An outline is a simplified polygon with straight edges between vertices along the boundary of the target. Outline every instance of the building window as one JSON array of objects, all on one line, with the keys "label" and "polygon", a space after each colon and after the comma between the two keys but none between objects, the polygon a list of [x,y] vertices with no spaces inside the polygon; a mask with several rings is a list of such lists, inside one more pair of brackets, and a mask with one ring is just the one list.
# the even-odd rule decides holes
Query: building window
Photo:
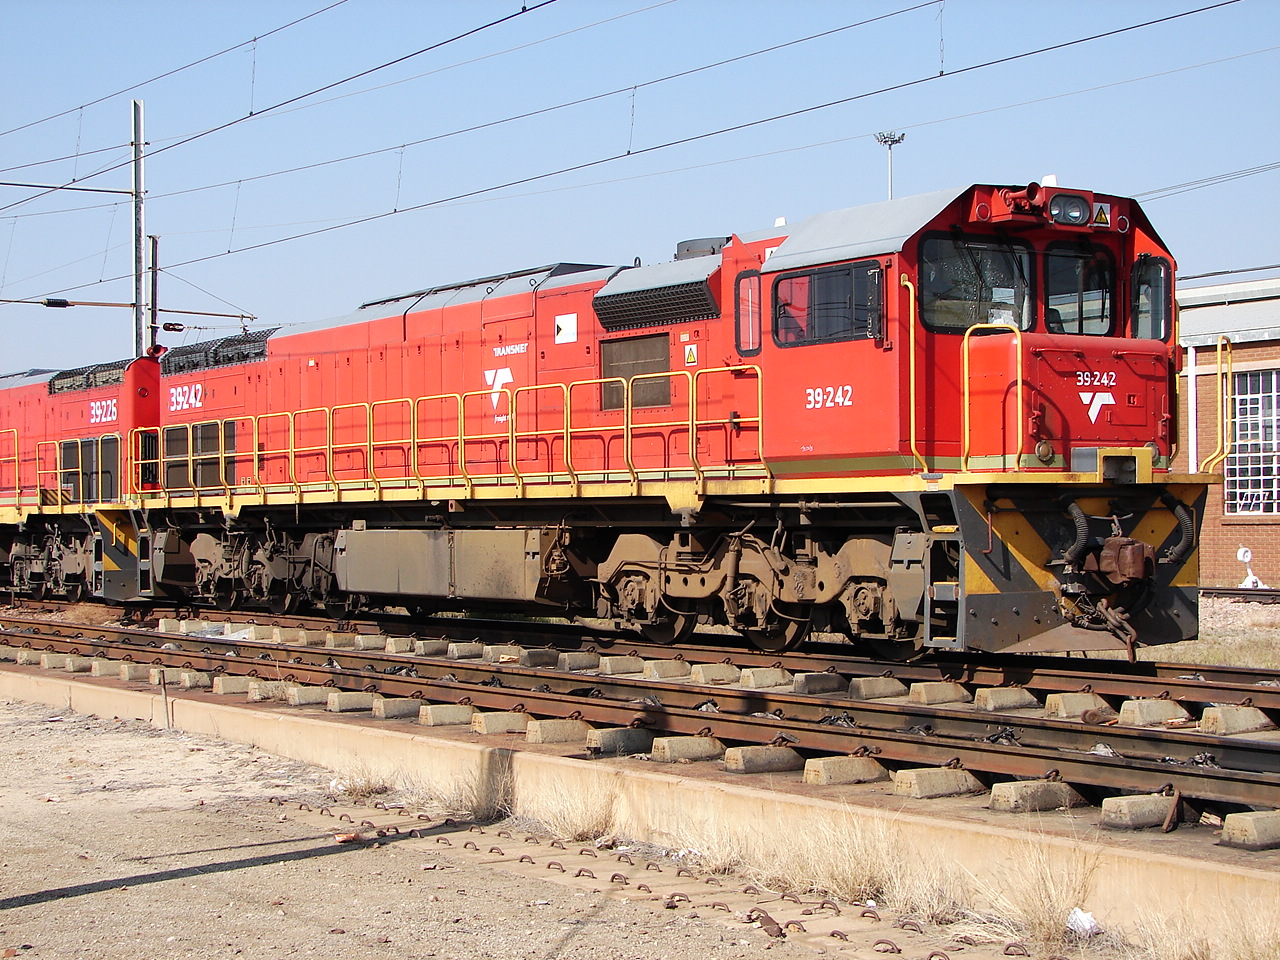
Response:
[{"label": "building window", "polygon": [[1234,378],[1234,444],[1225,464],[1224,504],[1227,515],[1274,515],[1280,513],[1280,406],[1277,392],[1280,387],[1280,371],[1267,370],[1236,374]]}]

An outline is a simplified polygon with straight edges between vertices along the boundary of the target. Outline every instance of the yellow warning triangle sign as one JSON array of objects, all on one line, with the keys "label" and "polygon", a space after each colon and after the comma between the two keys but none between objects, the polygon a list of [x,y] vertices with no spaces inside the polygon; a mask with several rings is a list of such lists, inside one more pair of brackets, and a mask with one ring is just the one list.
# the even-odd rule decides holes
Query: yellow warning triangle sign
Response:
[{"label": "yellow warning triangle sign", "polygon": [[1097,204],[1092,222],[1095,226],[1110,226],[1109,208],[1109,204]]}]

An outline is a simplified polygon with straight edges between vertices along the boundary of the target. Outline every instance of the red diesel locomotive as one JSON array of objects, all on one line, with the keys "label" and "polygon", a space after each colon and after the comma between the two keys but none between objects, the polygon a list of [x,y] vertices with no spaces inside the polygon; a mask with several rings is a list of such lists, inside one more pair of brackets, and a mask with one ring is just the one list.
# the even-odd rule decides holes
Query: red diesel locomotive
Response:
[{"label": "red diesel locomotive", "polygon": [[144,603],[167,599],[285,611],[301,603],[343,612],[388,605],[426,611],[499,607],[515,612],[610,618],[666,643],[684,639],[698,622],[727,625],[764,650],[795,646],[813,629],[840,632],[881,652],[903,656],[930,649],[1073,650],[1170,642],[1197,634],[1197,521],[1210,475],[1173,475],[1177,368],[1172,259],[1135,201],[1034,183],[1024,188],[979,185],[822,214],[793,226],[682,243],[673,262],[628,268],[559,263],[373,301],[340,319],[189,345],[130,361],[0,377],[0,583],[19,593]]}]

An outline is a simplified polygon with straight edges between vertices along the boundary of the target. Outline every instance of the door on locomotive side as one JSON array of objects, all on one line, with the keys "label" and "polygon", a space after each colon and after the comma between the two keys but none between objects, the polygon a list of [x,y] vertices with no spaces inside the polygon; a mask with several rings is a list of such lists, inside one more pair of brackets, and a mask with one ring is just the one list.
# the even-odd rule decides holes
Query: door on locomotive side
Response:
[{"label": "door on locomotive side", "polygon": [[[745,273],[738,280],[738,331],[758,343],[759,362],[765,373],[763,450],[776,476],[883,473],[903,468],[899,453],[898,404],[899,382],[893,343],[886,324],[886,269],[878,258],[770,272],[768,260],[757,278]],[[754,289],[758,308],[743,306],[750,301]]]}]

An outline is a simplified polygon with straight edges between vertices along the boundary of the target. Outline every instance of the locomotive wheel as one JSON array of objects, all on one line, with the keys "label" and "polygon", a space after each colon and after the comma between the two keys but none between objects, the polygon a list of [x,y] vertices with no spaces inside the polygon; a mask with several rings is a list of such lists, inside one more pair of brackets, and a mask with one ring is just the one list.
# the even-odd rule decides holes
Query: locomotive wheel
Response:
[{"label": "locomotive wheel", "polygon": [[214,597],[214,605],[219,611],[228,612],[238,607],[241,601],[241,592],[230,588],[222,588]]},{"label": "locomotive wheel", "polygon": [[67,601],[71,603],[78,603],[83,602],[87,594],[86,585],[80,581],[65,584],[65,593]]},{"label": "locomotive wheel", "polygon": [[274,593],[269,596],[267,602],[267,608],[272,615],[280,616],[293,613],[298,608],[298,595],[290,592]]},{"label": "locomotive wheel", "polygon": [[48,598],[49,592],[48,582],[41,580],[30,582],[30,593],[33,600],[37,602],[41,602]]},{"label": "locomotive wheel", "polygon": [[747,640],[758,649],[769,653],[789,651],[799,645],[808,635],[811,625],[808,620],[788,620],[777,626],[758,630],[744,630],[743,633]]},{"label": "locomotive wheel", "polygon": [[669,619],[641,625],[640,632],[648,641],[659,644],[667,645],[683,642],[692,634],[697,623],[697,616],[690,614],[674,614]]}]

